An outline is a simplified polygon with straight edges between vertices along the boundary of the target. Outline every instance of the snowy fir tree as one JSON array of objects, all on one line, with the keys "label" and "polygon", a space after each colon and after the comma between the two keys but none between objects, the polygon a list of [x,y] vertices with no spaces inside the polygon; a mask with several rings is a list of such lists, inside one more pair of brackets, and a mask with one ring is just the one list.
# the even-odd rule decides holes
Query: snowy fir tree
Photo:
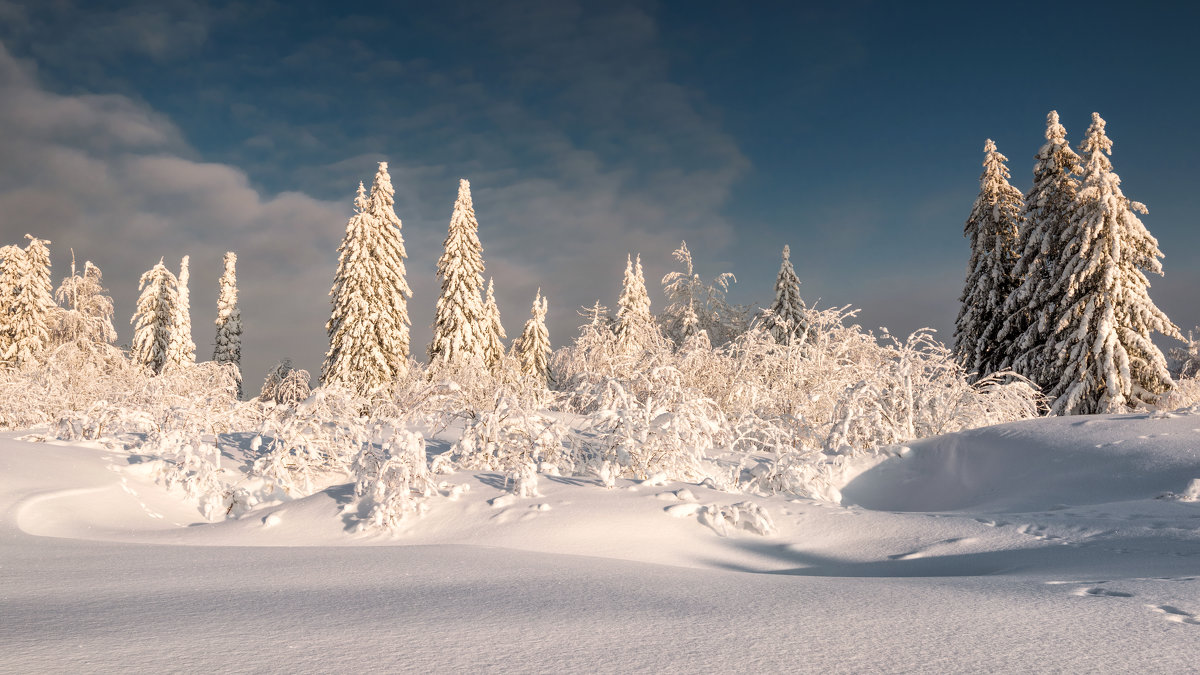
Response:
[{"label": "snowy fir tree", "polygon": [[472,202],[469,182],[462,178],[444,244],[444,251],[437,264],[437,276],[441,278],[441,293],[437,302],[432,341],[428,350],[431,365],[452,364],[459,366],[483,362],[485,355],[485,345],[489,328],[485,308],[481,296],[484,265],[476,218]]},{"label": "snowy fir tree", "polygon": [[494,294],[494,287],[493,280],[489,278],[484,309],[487,320],[487,329],[484,346],[484,363],[490,368],[494,368],[503,357],[504,347],[502,342],[507,336],[502,325],[500,314]]},{"label": "snowy fir tree", "polygon": [[355,202],[355,213],[347,223],[346,233],[339,248],[339,263],[331,291],[333,310],[327,326],[330,344],[322,370],[322,382],[327,385],[336,384],[347,387],[362,395],[389,385],[398,377],[407,372],[409,351],[409,325],[407,303],[412,293],[406,282],[403,260],[406,255],[400,233],[401,222],[394,212],[394,192],[385,162],[380,162],[369,198],[360,182]]},{"label": "snowy fir tree", "polygon": [[778,343],[785,344],[804,335],[807,329],[803,317],[805,305],[799,293],[800,282],[790,260],[790,247],[785,245],[782,252],[782,261],[775,285],[775,296],[769,311],[764,320],[764,324]]},{"label": "snowy fir tree", "polygon": [[985,146],[984,170],[980,178],[980,191],[965,225],[964,234],[969,240],[971,253],[955,330],[955,355],[967,370],[984,377],[1000,369],[1004,359],[1005,349],[997,334],[1004,316],[1003,305],[1017,285],[1012,272],[1018,258],[1016,247],[1021,228],[1021,216],[1024,206],[1021,192],[1009,184],[1010,173],[1005,163],[1008,159],[997,151],[993,140],[987,139]]},{"label": "snowy fir tree", "polygon": [[219,282],[219,294],[217,304],[216,331],[213,361],[223,364],[231,364],[237,370],[238,396],[242,395],[241,350],[242,321],[238,301],[238,294],[236,274],[236,253],[227,251],[224,255],[224,270]]},{"label": "snowy fir tree", "polygon": [[1057,379],[1046,372],[1040,358],[1051,331],[1056,306],[1061,308],[1063,299],[1054,294],[1059,275],[1056,266],[1062,254],[1065,233],[1079,186],[1077,175],[1081,170],[1080,158],[1070,147],[1056,110],[1047,115],[1046,141],[1036,156],[1033,184],[1026,197],[1017,249],[1019,257],[1012,271],[1018,285],[1004,302],[1001,325],[996,334],[1005,351],[997,368],[1011,368],[1044,388],[1052,385]]},{"label": "snowy fir tree", "polygon": [[21,286],[21,281],[25,273],[25,258],[23,249],[15,245],[5,245],[0,250],[0,362],[4,362],[3,355],[12,352],[14,333],[12,323],[15,308],[14,304],[18,290]]},{"label": "snowy fir tree", "polygon": [[51,318],[56,309],[51,281],[49,243],[27,234],[28,243],[24,250],[8,246],[3,273],[0,277],[0,290],[3,294],[5,303],[3,307],[4,323],[3,351],[0,355],[0,362],[13,367],[36,366],[50,342]]},{"label": "snowy fir tree", "polygon": [[167,362],[169,366],[177,366],[194,364],[196,360],[195,350],[196,346],[192,338],[190,314],[190,295],[189,291],[190,273],[189,268],[190,256],[184,256],[181,261],[180,270],[177,280],[175,312],[170,333],[170,341],[168,349]]},{"label": "snowy fir tree", "polygon": [[72,343],[82,344],[91,343],[112,344],[118,337],[112,322],[114,307],[112,299],[103,287],[101,270],[89,261],[85,262],[83,275],[79,275],[73,258],[70,276],[64,278],[55,294],[57,301],[63,305],[56,313],[52,332],[54,341],[59,344]]},{"label": "snowy fir tree", "polygon": [[1062,302],[1042,356],[1048,371],[1060,375],[1047,390],[1053,414],[1084,414],[1123,411],[1127,408],[1152,404],[1172,385],[1165,358],[1151,340],[1153,331],[1182,340],[1178,329],[1148,296],[1149,283],[1145,273],[1162,274],[1158,244],[1136,215],[1148,213],[1145,206],[1124,196],[1110,160],[1112,142],[1105,134],[1105,121],[1095,112],[1081,148],[1085,161],[1082,183],[1064,237],[1065,244],[1055,267],[1061,276],[1051,290]]},{"label": "snowy fir tree", "polygon": [[650,308],[650,301],[646,287],[639,254],[635,263],[633,259],[627,256],[627,263],[621,292],[618,302],[617,323],[615,329],[617,344],[628,353],[640,351],[650,341],[652,333],[657,330]]},{"label": "snowy fir tree", "polygon": [[153,375],[157,375],[170,365],[169,356],[174,325],[177,318],[178,280],[160,259],[159,263],[141,276],[139,283],[140,294],[135,313],[130,321],[135,327],[130,357],[137,364],[145,368]]},{"label": "snowy fir tree", "polygon": [[531,317],[525,324],[521,335],[512,347],[518,360],[522,374],[535,379],[543,387],[550,379],[549,357],[551,352],[551,346],[545,321],[548,308],[548,301],[542,297],[539,288],[531,309]]},{"label": "snowy fir tree", "polygon": [[395,211],[395,193],[386,162],[380,162],[371,188],[368,209],[376,235],[378,252],[373,256],[376,267],[380,325],[377,329],[380,348],[394,375],[400,376],[407,372],[410,349],[410,319],[408,313],[408,301],[413,295],[407,283],[405,261],[407,255],[402,235],[402,223]]}]

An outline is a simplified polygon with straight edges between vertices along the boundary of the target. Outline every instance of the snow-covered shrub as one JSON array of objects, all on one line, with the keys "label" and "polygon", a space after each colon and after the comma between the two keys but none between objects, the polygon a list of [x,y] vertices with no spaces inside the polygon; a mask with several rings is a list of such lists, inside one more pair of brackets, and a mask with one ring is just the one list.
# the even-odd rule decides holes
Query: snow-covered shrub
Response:
[{"label": "snow-covered shrub", "polygon": [[1200,326],[1188,331],[1183,347],[1174,347],[1169,350],[1167,356],[1172,376],[1177,380],[1188,378],[1195,378],[1200,372]]},{"label": "snow-covered shrub", "polygon": [[263,440],[264,453],[254,462],[253,471],[289,494],[301,496],[311,494],[326,474],[345,475],[350,473],[354,462],[364,444],[369,443],[376,432],[373,423],[361,413],[363,407],[362,400],[349,391],[333,386],[318,388],[308,399],[291,408],[284,408],[280,415],[266,417],[258,434]]},{"label": "snow-covered shrub", "polygon": [[528,407],[517,399],[501,395],[497,395],[491,410],[480,411],[476,418],[467,424],[459,440],[452,449],[452,457],[456,466],[465,469],[510,472],[544,463],[568,470],[577,462],[571,448],[570,429],[555,416]]},{"label": "snow-covered shrub", "polygon": [[643,479],[661,473],[674,480],[696,480],[706,475],[702,463],[708,452],[726,441],[727,424],[722,413],[714,401],[681,386],[679,370],[667,367],[659,367],[648,373],[645,381],[639,383],[645,394],[640,398],[616,378],[609,378],[576,395],[584,402],[584,407],[593,410],[584,432],[591,439],[585,444],[592,450],[583,458],[597,469],[606,462],[615,463],[624,474]]},{"label": "snow-covered shrub", "polygon": [[365,443],[353,462],[356,495],[360,501],[360,510],[365,509],[365,515],[358,525],[359,530],[370,529],[395,530],[407,516],[421,514],[427,509],[425,499],[437,493],[438,488],[427,466],[425,444],[421,434],[388,425],[381,425],[377,430],[374,438]]},{"label": "snow-covered shrub", "polygon": [[1161,396],[1157,406],[1158,410],[1173,410],[1181,408],[1190,408],[1200,404],[1200,377],[1180,377],[1173,382],[1172,388]]},{"label": "snow-covered shrub", "polygon": [[169,489],[180,488],[187,497],[198,502],[199,509],[206,519],[214,520],[227,514],[232,505],[229,500],[232,495],[232,487],[222,479],[221,453],[213,437],[196,439],[181,431],[155,432],[142,448],[157,457],[154,479]]},{"label": "snow-covered shrub", "polygon": [[307,399],[311,393],[310,375],[307,370],[293,368],[292,360],[285,358],[270,371],[265,379],[259,395],[260,402],[273,402],[282,406],[293,406]]},{"label": "snow-covered shrub", "polygon": [[760,535],[770,535],[775,533],[775,526],[767,511],[762,507],[750,501],[744,501],[735,504],[724,506],[713,504],[702,507],[697,510],[697,518],[703,524],[708,526],[721,536],[727,536],[733,531],[740,529]]}]

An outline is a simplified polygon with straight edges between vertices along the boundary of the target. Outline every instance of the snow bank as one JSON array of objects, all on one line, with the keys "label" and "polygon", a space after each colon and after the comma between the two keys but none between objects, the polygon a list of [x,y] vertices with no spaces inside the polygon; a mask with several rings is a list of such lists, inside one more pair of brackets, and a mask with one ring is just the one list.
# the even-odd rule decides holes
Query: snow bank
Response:
[{"label": "snow bank", "polygon": [[1157,498],[1170,493],[1185,493],[1191,480],[1200,478],[1200,415],[1188,414],[1085,416],[1029,420],[944,435],[910,444],[911,452],[889,460],[860,475],[843,488],[843,502],[886,511],[954,511],[970,509],[1021,512],[1043,511],[1075,506]]}]

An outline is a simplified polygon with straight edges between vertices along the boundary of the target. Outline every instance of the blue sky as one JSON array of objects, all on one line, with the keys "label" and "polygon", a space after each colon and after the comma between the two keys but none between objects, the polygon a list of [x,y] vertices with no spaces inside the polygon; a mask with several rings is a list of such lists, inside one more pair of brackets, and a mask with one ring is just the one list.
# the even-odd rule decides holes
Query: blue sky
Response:
[{"label": "blue sky", "polygon": [[1165,251],[1166,278],[1153,280],[1152,296],[1184,330],[1200,321],[1193,290],[1200,281],[1197,184],[1196,55],[1188,46],[1200,12],[1189,7],[1086,4],[980,6],[975,3],[757,3],[752,10],[729,3],[444,2],[366,6],[305,2],[240,4],[0,2],[0,235],[14,243],[27,231],[52,239],[56,279],[66,272],[70,248],[100,265],[115,298],[122,340],[127,342],[137,276],[160,259],[192,255],[194,339],[207,352],[222,250],[239,251],[248,381],[284,355],[316,370],[325,348],[326,295],[355,188],[384,159],[391,167],[408,250],[414,346],[427,342],[437,289],[434,269],[460,176],[471,179],[486,257],[509,334],[517,334],[538,286],[549,295],[551,336],[558,345],[575,335],[576,308],[596,300],[614,305],[627,252],[642,254],[651,286],[671,267],[670,252],[686,237],[703,275],[734,271],[737,302],[768,304],[781,247],[790,243],[806,300],[861,307],[861,323],[902,333],[930,325],[949,340],[968,253],[961,229],[976,193],[984,140],[991,137],[1009,158],[1015,186],[1026,190],[1048,110],[1058,109],[1072,143],[1080,140],[1093,110],[1105,116],[1125,194],[1150,206],[1145,223]]}]

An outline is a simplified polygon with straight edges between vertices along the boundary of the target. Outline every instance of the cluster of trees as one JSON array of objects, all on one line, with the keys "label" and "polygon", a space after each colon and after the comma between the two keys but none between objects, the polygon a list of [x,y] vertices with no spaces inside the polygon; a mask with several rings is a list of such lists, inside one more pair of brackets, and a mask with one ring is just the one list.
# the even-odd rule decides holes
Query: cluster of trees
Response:
[{"label": "cluster of trees", "polygon": [[[0,248],[0,363],[14,371],[39,367],[56,352],[67,347],[87,353],[103,352],[107,359],[118,336],[112,322],[115,306],[103,287],[101,270],[88,260],[81,275],[72,260],[71,272],[54,292],[52,288],[49,242],[26,234],[28,241],[26,248],[10,245]],[[191,337],[189,282],[189,256],[183,256],[178,277],[161,261],[141,276],[139,289],[141,293],[131,322],[136,328],[127,358],[153,376],[196,361],[196,346]],[[240,384],[241,315],[237,304],[235,253],[225,255],[225,269],[220,281],[214,362],[231,365]]]},{"label": "cluster of trees", "polygon": [[[394,211],[394,192],[385,162],[380,163],[369,193],[360,182],[355,208],[339,250],[339,262],[331,292],[333,309],[327,327],[330,344],[322,369],[322,384],[343,386],[360,395],[384,393],[411,370],[408,303],[413,294],[405,279],[405,253],[400,220]],[[483,285],[484,263],[469,181],[462,179],[453,209],[443,252],[436,266],[441,283],[441,293],[437,302],[432,339],[427,351],[431,366],[451,373],[480,367],[495,371],[505,359],[504,332],[490,279],[485,294]],[[546,365],[551,348],[545,322],[548,304],[539,290],[530,321],[521,337],[513,342],[510,353],[524,375],[545,379],[549,375]]]},{"label": "cluster of trees", "polygon": [[1149,297],[1147,273],[1162,275],[1162,251],[1136,214],[1148,213],[1145,206],[1124,196],[1110,158],[1112,142],[1105,133],[1105,121],[1096,112],[1077,153],[1070,147],[1056,111],[1047,116],[1046,141],[1037,154],[1032,187],[1026,196],[1009,184],[1010,173],[991,139],[986,142],[980,193],[964,228],[972,251],[955,332],[955,354],[964,365],[981,377],[1009,369],[1037,383],[1048,398],[1052,414],[1113,412],[1153,404],[1173,385],[1165,357],[1150,339],[1155,332],[1181,340],[1179,330]]}]

